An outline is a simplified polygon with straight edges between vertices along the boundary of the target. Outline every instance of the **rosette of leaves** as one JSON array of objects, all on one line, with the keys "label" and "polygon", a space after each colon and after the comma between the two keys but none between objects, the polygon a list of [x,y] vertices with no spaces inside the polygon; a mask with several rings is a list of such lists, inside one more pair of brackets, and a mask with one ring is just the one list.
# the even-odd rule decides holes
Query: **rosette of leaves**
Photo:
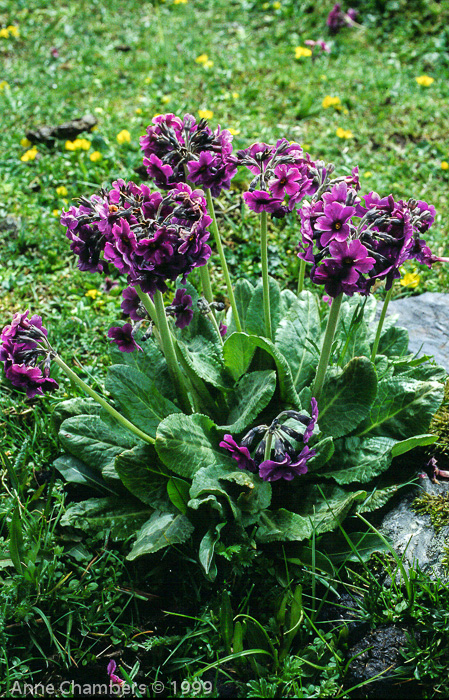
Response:
[{"label": "rosette of leaves", "polygon": [[[442,402],[445,371],[427,358],[418,358],[408,353],[408,333],[387,318],[374,364],[369,358],[375,334],[375,300],[348,298],[343,302],[332,350],[332,358],[319,403],[318,429],[309,444],[317,453],[308,463],[308,473],[289,482],[263,482],[258,475],[239,469],[236,463],[219,444],[226,432],[238,439],[253,426],[268,423],[284,409],[308,411],[326,318],[326,306],[307,290],[295,295],[270,278],[271,319],[274,343],[263,337],[262,283],[254,287],[246,280],[238,280],[234,293],[244,331],[236,332],[231,310],[227,316],[228,332],[223,345],[209,320],[196,310],[191,325],[176,331],[179,361],[194,391],[195,411],[188,416],[177,405],[165,359],[153,338],[141,343],[144,351],[130,354],[115,351],[105,386],[122,414],[156,441],[150,445],[117,426],[89,399],[74,399],[60,403],[54,414],[65,453],[54,463],[66,480],[90,486],[93,497],[68,507],[61,524],[92,531],[109,529],[113,538],[125,538],[136,532],[129,559],[156,552],[168,546],[189,541],[194,547],[204,572],[211,580],[216,576],[215,549],[220,540],[226,547],[245,542],[254,548],[275,541],[300,541],[334,529],[350,513],[371,511],[384,505],[400,486],[394,471],[394,458],[418,446],[430,445],[438,438],[427,432],[432,417]],[[197,293],[191,285],[186,285],[196,307]]]}]

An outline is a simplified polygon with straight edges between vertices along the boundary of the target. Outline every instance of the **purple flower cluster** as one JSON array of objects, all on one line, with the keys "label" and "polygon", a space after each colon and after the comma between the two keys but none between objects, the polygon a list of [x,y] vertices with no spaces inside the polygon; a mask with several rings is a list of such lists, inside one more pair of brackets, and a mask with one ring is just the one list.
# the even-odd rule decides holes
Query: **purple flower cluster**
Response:
[{"label": "purple flower cluster", "polygon": [[[230,434],[225,434],[219,445],[231,453],[232,458],[236,460],[239,468],[254,472],[258,471],[260,477],[265,481],[275,481],[281,479],[290,481],[296,476],[307,473],[307,461],[316,454],[316,450],[310,448],[307,444],[313,433],[318,417],[318,409],[316,400],[311,398],[311,418],[292,410],[284,411],[275,418],[270,426],[264,425],[256,427],[249,431],[238,444]],[[302,426],[302,432],[280,422],[283,417],[293,419]],[[271,447],[268,459],[264,458],[268,439]],[[300,444],[295,446],[292,442]]]},{"label": "purple flower cluster", "polygon": [[357,292],[367,296],[376,280],[386,280],[386,290],[391,287],[393,280],[400,277],[399,267],[407,260],[412,259],[430,265],[439,259],[433,255],[421,236],[433,223],[435,216],[435,208],[422,200],[395,201],[392,195],[382,198],[374,191],[365,195],[363,204],[358,194],[359,186],[357,169],[353,169],[352,176],[330,180],[328,176],[310,201],[304,202],[299,212],[301,219],[301,238],[298,256],[313,265],[309,277],[317,284],[324,284],[326,293],[334,298],[343,292],[350,296]]},{"label": "purple flower cluster", "polygon": [[47,340],[47,330],[43,327],[41,317],[36,315],[28,319],[28,311],[21,313],[16,313],[13,318],[11,324],[4,327],[0,337],[0,359],[3,363],[6,376],[15,387],[25,390],[28,398],[58,389],[58,383],[49,377],[52,350]]},{"label": "purple flower cluster", "polygon": [[[79,269],[94,272],[106,272],[110,263],[125,275],[131,287],[139,286],[152,296],[157,289],[163,292],[167,289],[166,281],[175,281],[179,276],[184,280],[192,270],[205,264],[212,252],[206,242],[210,235],[207,229],[212,220],[206,213],[206,202],[202,190],[193,190],[185,183],[178,183],[164,196],[158,192],[152,192],[147,185],[138,186],[132,182],[117,180],[110,191],[103,190],[89,199],[82,198],[78,207],[72,207],[61,217],[61,223],[67,227],[67,236],[71,242],[71,249],[79,258]],[[139,318],[137,295],[128,289],[124,295],[124,310],[134,318]]]},{"label": "purple flower cluster", "polygon": [[345,13],[341,8],[341,3],[336,3],[328,15],[326,23],[332,33],[336,33],[343,27],[347,25],[352,26],[358,14],[357,10],[350,8]]},{"label": "purple flower cluster", "polygon": [[211,190],[212,196],[218,196],[222,189],[229,189],[231,180],[237,169],[237,160],[232,154],[232,136],[229,131],[218,128],[214,133],[208,126],[206,120],[202,119],[197,123],[193,115],[187,114],[182,119],[170,113],[152,118],[153,125],[148,126],[146,135],[141,138],[140,143],[145,156],[143,162],[151,179],[162,189],[169,189],[178,183],[188,180],[200,186]]},{"label": "purple flower cluster", "polygon": [[178,328],[182,329],[188,326],[191,322],[193,318],[193,313],[192,298],[186,291],[186,289],[177,289],[174,297],[170,305],[166,307],[166,313],[175,317],[175,324]]},{"label": "purple flower cluster", "polygon": [[[275,217],[280,218],[293,209],[301,201],[303,197],[314,193],[319,185],[317,177],[318,173],[308,154],[304,154],[300,145],[296,143],[291,144],[285,139],[279,139],[275,146],[270,146],[264,143],[256,143],[248,148],[237,153],[240,163],[248,168],[255,176],[250,184],[248,192],[244,193],[243,197],[249,208],[258,213],[264,211],[270,213]],[[288,199],[288,203],[284,204],[284,199]]]},{"label": "purple flower cluster", "polygon": [[309,47],[312,51],[312,62],[316,56],[317,51],[321,50],[321,53],[330,53],[331,49],[329,44],[323,40],[305,40],[305,45]]}]

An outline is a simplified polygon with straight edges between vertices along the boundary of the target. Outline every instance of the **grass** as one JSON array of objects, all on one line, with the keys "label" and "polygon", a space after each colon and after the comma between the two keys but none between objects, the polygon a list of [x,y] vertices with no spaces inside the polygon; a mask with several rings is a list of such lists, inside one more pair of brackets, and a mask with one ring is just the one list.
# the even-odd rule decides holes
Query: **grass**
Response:
[{"label": "grass", "polygon": [[[405,198],[412,196],[434,203],[438,213],[428,239],[434,253],[448,255],[447,235],[449,171],[440,166],[449,160],[449,129],[447,120],[449,44],[447,3],[384,3],[379,0],[358,3],[362,28],[347,28],[329,38],[324,21],[331,5],[285,0],[280,4],[246,0],[196,0],[185,3],[101,0],[52,4],[42,0],[0,0],[0,27],[19,26],[19,36],[0,37],[0,129],[2,144],[0,159],[0,319],[5,326],[14,312],[28,307],[42,316],[64,358],[76,362],[80,375],[101,387],[109,360],[106,330],[118,317],[118,287],[108,291],[101,276],[78,272],[57,214],[73,200],[121,177],[141,181],[135,169],[142,163],[138,140],[155,113],[213,111],[210,124],[235,129],[237,150],[258,139],[270,143],[283,136],[302,143],[313,157],[333,162],[340,174],[359,164],[364,189]],[[197,582],[187,551],[181,551],[181,565],[172,552],[159,561],[136,565],[125,563],[122,549],[104,532],[102,540],[58,527],[66,504],[81,494],[55,481],[50,466],[60,447],[50,417],[54,404],[74,391],[64,379],[60,395],[28,402],[1,379],[0,420],[2,478],[0,564],[0,628],[4,692],[9,692],[15,680],[60,680],[88,668],[89,678],[104,679],[107,660],[116,653],[129,677],[146,682],[189,682],[189,690],[171,687],[172,694],[194,696],[196,679],[211,681],[214,693],[223,692],[224,684],[245,697],[343,697],[347,659],[346,621],[333,626],[319,618],[319,599],[334,599],[333,588],[357,593],[356,617],[376,629],[385,624],[419,626],[421,637],[411,637],[404,653],[403,679],[416,678],[423,698],[448,693],[445,666],[449,604],[447,587],[417,571],[406,585],[383,587],[389,560],[371,566],[351,564],[322,571],[280,561],[272,552],[259,562],[249,552],[223,552],[220,584],[231,592],[226,621],[224,606],[206,581]],[[218,207],[231,272],[253,278],[259,275],[258,220],[247,210],[240,223],[241,193],[249,183],[242,172]],[[27,131],[42,125],[56,125],[88,112],[98,117],[96,130],[82,135],[91,142],[89,150],[68,151],[63,140],[50,147],[38,144],[35,160],[20,160],[29,147],[20,144]],[[271,272],[294,290],[296,285],[298,228],[295,221],[269,227]],[[436,265],[431,272],[421,267],[418,288],[397,287],[396,295],[448,290],[448,266]],[[303,584],[303,619],[286,653],[283,614],[291,615],[295,591],[290,578]],[[294,59],[294,47],[322,37],[333,43],[328,57]],[[217,661],[237,648],[242,634],[241,654],[221,667]],[[338,108],[321,106],[326,95],[340,97]],[[435,79],[428,87],[418,85],[415,78],[425,74]],[[224,280],[215,273],[214,291],[224,295]],[[194,59],[205,53],[214,66],[206,67]],[[126,128],[131,142],[119,143],[116,136]],[[351,131],[352,138],[338,138],[338,127]],[[412,586],[413,603],[405,588]],[[98,150],[101,160],[89,159]]]}]

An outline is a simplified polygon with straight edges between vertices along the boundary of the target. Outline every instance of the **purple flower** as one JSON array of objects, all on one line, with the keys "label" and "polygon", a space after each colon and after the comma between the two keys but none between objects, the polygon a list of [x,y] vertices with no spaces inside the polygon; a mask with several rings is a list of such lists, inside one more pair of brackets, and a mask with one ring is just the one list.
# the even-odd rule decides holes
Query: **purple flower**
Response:
[{"label": "purple flower", "polygon": [[348,222],[351,217],[355,214],[355,208],[351,206],[346,206],[335,201],[333,203],[325,204],[323,215],[317,218],[315,225],[315,229],[323,232],[320,238],[320,245],[324,247],[332,240],[342,242],[346,240],[349,234],[350,228]]},{"label": "purple flower", "polygon": [[286,453],[281,461],[277,461],[269,459],[262,462],[259,466],[259,476],[265,481],[275,481],[281,479],[291,481],[296,476],[306,474],[308,469],[306,461],[316,454],[316,450],[311,450],[306,444],[299,455],[292,459],[290,455]]},{"label": "purple flower", "polygon": [[117,667],[117,665],[115,661],[114,660],[110,660],[107,667],[107,673],[110,679],[110,680],[113,684],[122,685],[124,684],[124,680],[119,677],[114,673]]},{"label": "purple flower", "polygon": [[219,330],[221,337],[224,337],[226,335],[227,331],[227,326],[220,322],[219,326]]},{"label": "purple flower", "polygon": [[335,33],[339,31],[339,29],[345,25],[344,14],[341,10],[341,4],[337,2],[329,13],[327,18],[326,23],[329,28],[331,32]]},{"label": "purple flower", "polygon": [[258,190],[251,192],[247,192],[243,194],[243,198],[250,209],[257,213],[261,213],[263,211],[270,213],[274,213],[280,210],[282,206],[282,200],[274,197],[268,192]]},{"label": "purple flower", "polygon": [[318,407],[316,399],[313,396],[311,399],[311,412],[312,416],[304,432],[303,441],[306,445],[313,433],[319,414]]},{"label": "purple flower", "polygon": [[188,326],[191,322],[193,318],[192,297],[186,293],[186,289],[180,289],[182,288],[176,290],[176,292],[172,302],[166,309],[167,314],[176,316],[175,324],[178,328],[182,329]]},{"label": "purple flower", "polygon": [[127,274],[133,269],[133,258],[137,248],[137,241],[134,233],[131,229],[129,224],[123,217],[118,224],[114,224],[112,231],[112,238],[111,242],[107,242],[104,249],[104,258],[113,263],[116,268],[121,272]]},{"label": "purple flower", "polygon": [[135,289],[131,286],[124,289],[122,293],[123,300],[121,304],[121,308],[125,314],[129,316],[132,320],[136,321],[140,321],[143,316],[139,313],[140,299]]},{"label": "purple flower", "polygon": [[245,469],[252,472],[256,471],[256,465],[249,452],[248,447],[240,446],[238,445],[230,434],[225,434],[223,440],[219,444],[220,447],[228,450],[231,454],[232,458],[236,460],[240,469]]},{"label": "purple flower", "polygon": [[358,239],[348,242],[331,241],[328,248],[332,258],[324,260],[320,265],[312,270],[311,280],[319,284],[324,284],[328,295],[335,298],[343,291],[351,296],[358,291],[362,291],[364,286],[359,284],[360,274],[372,269],[376,260],[368,255],[367,249]]},{"label": "purple flower", "polygon": [[133,329],[131,324],[127,323],[120,327],[113,327],[109,329],[108,336],[112,342],[115,342],[121,352],[132,352],[136,349],[141,350],[143,349],[136,343],[132,334]]}]

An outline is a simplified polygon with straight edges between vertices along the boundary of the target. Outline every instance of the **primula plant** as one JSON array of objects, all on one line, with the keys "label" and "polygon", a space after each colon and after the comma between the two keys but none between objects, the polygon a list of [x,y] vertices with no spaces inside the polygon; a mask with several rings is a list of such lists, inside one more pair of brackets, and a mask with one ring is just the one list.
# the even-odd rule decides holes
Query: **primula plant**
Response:
[{"label": "primula plant", "polygon": [[[170,545],[190,541],[207,577],[216,576],[215,547],[244,543],[253,548],[276,541],[298,541],[332,529],[351,512],[369,512],[385,504],[398,488],[392,458],[420,445],[429,445],[437,439],[426,430],[442,400],[445,371],[431,361],[408,354],[408,333],[385,318],[394,280],[400,276],[403,263],[410,259],[430,266],[437,261],[423,237],[435,219],[434,208],[421,200],[396,201],[373,192],[361,195],[357,167],[348,175],[336,176],[332,165],[312,160],[299,145],[281,138],[274,146],[259,142],[233,155],[232,136],[227,130],[212,131],[205,121],[171,114],[155,117],[141,143],[148,175],[159,189],[120,180],[65,212],[61,219],[81,271],[103,274],[115,269],[123,280],[121,309],[129,320],[108,330],[113,359],[106,381],[107,400],[82,381],[59,355],[40,318],[20,312],[2,332],[0,356],[8,379],[30,397],[58,388],[50,373],[54,362],[89,396],[61,402],[54,413],[65,453],[55,463],[66,480],[90,486],[93,498],[68,506],[62,524],[87,529],[109,524],[114,538],[136,535],[129,559],[152,553]],[[254,287],[246,278],[231,282],[212,200],[228,187],[239,168],[248,168],[252,180],[243,199],[260,220],[261,280]],[[282,288],[269,274],[267,235],[269,215],[274,220],[288,216],[297,219],[300,268],[297,292]],[[227,305],[214,299],[209,266],[212,245],[219,254],[226,288]],[[375,290],[384,282],[387,293],[379,321],[375,323]],[[303,289],[306,272],[314,292]]]}]

